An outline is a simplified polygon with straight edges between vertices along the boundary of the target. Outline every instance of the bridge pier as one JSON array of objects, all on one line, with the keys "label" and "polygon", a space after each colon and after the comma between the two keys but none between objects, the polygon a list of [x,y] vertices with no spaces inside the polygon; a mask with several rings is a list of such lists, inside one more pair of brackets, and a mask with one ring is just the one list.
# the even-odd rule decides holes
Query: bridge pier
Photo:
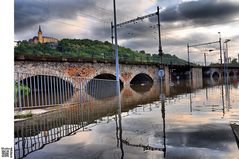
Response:
[{"label": "bridge pier", "polygon": [[165,66],[164,68],[165,74],[164,81],[167,85],[170,81],[171,78],[170,75],[171,77],[169,67]]},{"label": "bridge pier", "polygon": [[203,73],[202,68],[191,68],[191,73],[192,71],[191,75],[192,75],[191,79],[191,83],[192,87],[193,88],[195,89],[199,87],[200,89],[203,85]]}]

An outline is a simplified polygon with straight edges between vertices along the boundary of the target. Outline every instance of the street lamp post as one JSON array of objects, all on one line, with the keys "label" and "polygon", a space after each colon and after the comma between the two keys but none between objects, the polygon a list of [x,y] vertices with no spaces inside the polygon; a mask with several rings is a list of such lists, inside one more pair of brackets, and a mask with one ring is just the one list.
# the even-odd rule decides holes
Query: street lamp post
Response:
[{"label": "street lamp post", "polygon": [[204,61],[206,67],[206,53],[204,53]]},{"label": "street lamp post", "polygon": [[226,80],[227,79],[227,75],[228,75],[227,71],[228,57],[228,44],[227,43],[232,40],[229,39],[226,39],[224,43],[225,44],[225,48],[223,49],[224,51],[224,80],[226,76]]},{"label": "street lamp post", "polygon": [[[204,61],[206,67],[206,57],[207,53],[204,53]],[[210,49],[210,50],[207,51],[210,52],[215,51],[213,50]]]}]

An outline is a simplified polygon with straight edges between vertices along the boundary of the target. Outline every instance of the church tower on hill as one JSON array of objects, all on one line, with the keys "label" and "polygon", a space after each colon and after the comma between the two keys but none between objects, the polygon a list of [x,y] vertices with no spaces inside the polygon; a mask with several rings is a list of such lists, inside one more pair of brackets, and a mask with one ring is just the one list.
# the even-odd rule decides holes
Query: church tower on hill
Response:
[{"label": "church tower on hill", "polygon": [[38,42],[43,43],[43,38],[41,28],[40,24],[39,26],[38,37]]},{"label": "church tower on hill", "polygon": [[57,39],[53,37],[51,37],[43,36],[42,30],[40,25],[39,24],[38,35],[39,36],[35,36],[31,39],[29,39],[29,42],[34,43],[58,43],[58,39]]}]

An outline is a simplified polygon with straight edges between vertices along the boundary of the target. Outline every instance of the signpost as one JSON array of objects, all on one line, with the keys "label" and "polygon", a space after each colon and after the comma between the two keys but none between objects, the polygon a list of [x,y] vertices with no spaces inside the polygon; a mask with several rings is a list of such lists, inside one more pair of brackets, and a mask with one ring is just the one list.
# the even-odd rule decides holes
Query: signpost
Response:
[{"label": "signpost", "polygon": [[160,78],[160,100],[163,101],[165,100],[165,96],[162,90],[162,80],[165,75],[165,73],[163,69],[161,69],[158,71],[158,75]]},{"label": "signpost", "polygon": [[162,79],[164,77],[165,73],[163,69],[160,69],[158,72],[158,76]]}]

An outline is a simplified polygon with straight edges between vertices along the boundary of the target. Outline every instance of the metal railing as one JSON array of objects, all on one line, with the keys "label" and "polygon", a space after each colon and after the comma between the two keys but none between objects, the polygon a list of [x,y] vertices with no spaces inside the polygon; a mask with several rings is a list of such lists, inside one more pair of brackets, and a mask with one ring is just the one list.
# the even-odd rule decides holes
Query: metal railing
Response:
[{"label": "metal railing", "polygon": [[[48,144],[53,143],[59,141],[62,137],[73,135],[78,132],[83,131],[90,131],[93,126],[105,124],[111,122],[117,122],[117,118],[118,108],[116,97],[113,98],[113,99],[101,102],[102,101],[91,101],[88,103],[80,104],[82,103],[76,104],[67,108],[59,109],[55,111],[44,114],[35,117],[30,120],[20,121],[15,123],[14,134],[14,157],[18,159],[26,157],[29,154],[43,148]],[[160,102],[157,101],[141,107],[134,106],[132,110],[127,109],[127,113],[122,114],[122,118],[126,117],[132,114],[143,112],[149,112],[155,109],[159,109]],[[152,147],[148,146],[147,147],[141,146],[144,148],[151,150],[163,150],[160,148],[152,149]],[[124,144],[128,145],[129,144],[122,140]],[[116,127],[116,131],[120,128]],[[142,103],[145,99],[141,101]]]},{"label": "metal railing", "polygon": [[68,136],[78,131],[86,131],[90,128],[100,123],[106,123],[110,121],[114,120],[112,116],[111,117],[108,115],[113,115],[117,111],[117,107],[115,106],[115,102],[111,102],[105,103],[98,103],[98,105],[92,108],[89,107],[89,104],[78,104],[70,107],[52,112],[24,121],[15,123],[14,136],[15,136],[14,141],[14,158],[22,158],[33,152],[43,148],[46,145],[57,141],[63,137]]},{"label": "metal railing", "polygon": [[15,82],[14,87],[14,108],[18,110],[36,108],[40,108],[54,106],[69,104],[78,103],[84,103],[96,99],[100,99],[110,97],[115,95],[116,81],[112,80],[98,79],[92,78],[94,79],[88,79],[75,76],[69,77],[71,76],[56,75],[27,73],[15,72],[14,75]]}]

